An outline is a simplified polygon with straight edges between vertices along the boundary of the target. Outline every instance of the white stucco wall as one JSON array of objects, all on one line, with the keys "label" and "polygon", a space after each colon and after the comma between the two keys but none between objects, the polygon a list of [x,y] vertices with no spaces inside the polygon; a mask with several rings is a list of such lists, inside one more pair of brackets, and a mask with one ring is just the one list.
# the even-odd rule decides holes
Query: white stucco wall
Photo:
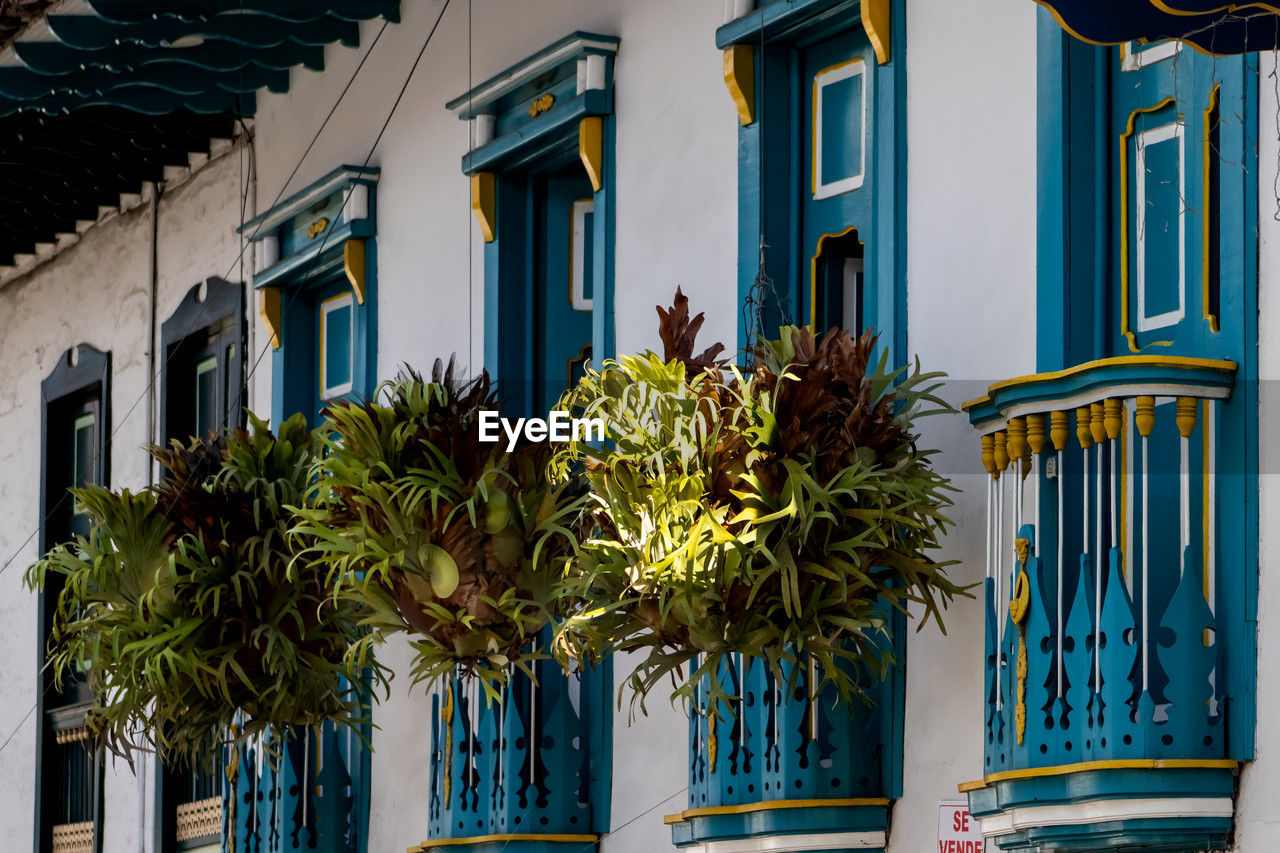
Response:
[{"label": "white stucco wall", "polygon": [[[961,4],[940,0],[915,0],[907,4],[907,226],[908,357],[919,356],[925,370],[946,370],[950,378],[943,396],[954,405],[982,395],[990,382],[1035,371],[1036,124],[1036,6],[1023,0],[976,0]],[[893,808],[889,853],[914,853],[937,848],[937,804],[962,799],[956,785],[982,776],[983,611],[977,598],[958,601],[946,615],[946,636],[934,624],[909,635],[906,699],[903,797]],[[963,416],[940,416],[924,424],[924,444],[942,449],[937,465],[960,490],[951,515],[957,526],[947,538],[944,557],[963,561],[950,572],[958,583],[974,583],[983,579],[986,476],[980,464],[978,438]]]},{"label": "white stucco wall", "polygon": [[[0,686],[0,732],[13,737],[0,755],[0,850],[30,850],[33,842],[36,718],[33,709],[38,682],[36,667],[36,597],[23,586],[24,569],[37,557],[37,539],[32,535],[39,521],[40,447],[40,384],[67,349],[84,342],[111,353],[110,485],[137,488],[147,484],[147,458],[141,450],[148,440],[146,389],[148,385],[147,331],[150,311],[151,211],[149,202],[92,227],[81,240],[21,278],[0,288],[0,436],[0,506],[11,523],[0,527],[0,560],[13,560],[0,573],[0,646],[6,650]],[[234,151],[199,170],[194,177],[161,197],[159,204],[160,245],[173,248],[159,253],[158,320],[166,318],[190,286],[213,274],[235,273],[239,151]],[[143,757],[137,778],[124,762],[108,759],[104,792],[104,851],[137,851],[140,837],[150,832],[152,767]],[[144,779],[145,803],[139,801],[139,778]]]},{"label": "white stucco wall", "polygon": [[1280,787],[1280,744],[1270,723],[1272,710],[1280,701],[1280,674],[1270,662],[1280,659],[1280,633],[1275,618],[1280,609],[1280,588],[1274,580],[1280,549],[1274,530],[1280,521],[1280,448],[1274,439],[1275,431],[1264,426],[1280,419],[1280,305],[1280,220],[1280,203],[1276,189],[1280,174],[1280,143],[1276,131],[1276,117],[1280,115],[1280,95],[1271,76],[1280,70],[1280,55],[1271,53],[1260,55],[1258,176],[1259,304],[1258,340],[1259,442],[1259,548],[1257,716],[1255,760],[1245,765],[1240,775],[1236,805],[1235,850],[1241,853],[1275,849],[1280,843],[1280,817],[1275,808],[1276,792]]}]

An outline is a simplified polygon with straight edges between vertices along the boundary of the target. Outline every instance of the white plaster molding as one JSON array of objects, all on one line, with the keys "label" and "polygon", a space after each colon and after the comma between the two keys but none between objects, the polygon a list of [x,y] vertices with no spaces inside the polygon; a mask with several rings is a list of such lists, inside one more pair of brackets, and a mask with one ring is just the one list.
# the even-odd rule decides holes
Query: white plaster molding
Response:
[{"label": "white plaster molding", "polygon": [[1016,808],[988,817],[979,818],[982,834],[989,839],[1025,829],[1050,826],[1083,825],[1125,820],[1161,819],[1230,818],[1233,813],[1233,803],[1231,797],[1183,797],[1179,798],[1141,798],[1102,800],[1077,803]]}]

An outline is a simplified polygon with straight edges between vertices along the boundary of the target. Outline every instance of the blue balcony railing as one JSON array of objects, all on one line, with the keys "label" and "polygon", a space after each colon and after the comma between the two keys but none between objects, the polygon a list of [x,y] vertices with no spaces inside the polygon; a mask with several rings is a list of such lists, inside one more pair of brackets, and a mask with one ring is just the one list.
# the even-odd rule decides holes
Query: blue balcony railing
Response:
[{"label": "blue balcony railing", "polygon": [[708,714],[706,691],[702,691],[701,713],[691,714],[689,734],[689,808],[666,819],[678,848],[748,839],[771,846],[750,849],[795,849],[876,850],[885,847],[894,755],[897,676],[876,685],[864,679],[869,701],[844,703],[828,688],[813,701],[809,698],[817,672],[784,670],[784,681],[776,679],[762,660],[737,656],[719,672],[722,688],[735,697],[730,707],[721,704],[718,714]]},{"label": "blue balcony railing", "polygon": [[965,786],[973,813],[993,846],[1005,851],[1140,849],[1212,850],[1223,846],[1230,831],[1234,767],[1228,737],[1229,706],[1247,686],[1232,677],[1231,633],[1217,616],[1221,552],[1229,545],[1217,488],[1225,475],[1218,442],[1235,365],[1199,359],[1137,357],[1106,360],[1063,372],[1001,383],[984,399],[965,405],[982,435],[982,458],[987,471],[986,684],[984,780]]},{"label": "blue balcony railing", "polygon": [[369,754],[356,732],[346,729],[339,731],[329,722],[319,728],[294,730],[282,744],[250,746],[242,752],[238,779],[226,812],[233,831],[229,833],[227,849],[232,853],[283,853],[300,849],[322,853],[365,853],[367,842]]},{"label": "blue balcony railing", "polygon": [[432,782],[428,816],[429,840],[411,849],[424,852],[440,848],[532,853],[551,850],[573,853],[595,850],[598,834],[607,828],[608,812],[610,685],[608,667],[565,676],[552,660],[532,661],[537,681],[515,671],[495,702],[486,701],[482,687],[473,679],[457,677],[432,696]]}]

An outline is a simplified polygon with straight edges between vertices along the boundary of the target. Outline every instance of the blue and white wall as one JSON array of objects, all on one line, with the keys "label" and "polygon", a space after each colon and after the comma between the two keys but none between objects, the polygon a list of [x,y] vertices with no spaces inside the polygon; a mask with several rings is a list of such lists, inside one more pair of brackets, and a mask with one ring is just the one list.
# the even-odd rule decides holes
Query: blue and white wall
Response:
[{"label": "blue and white wall", "polygon": [[[725,20],[724,0],[473,0],[469,67],[467,3],[451,4],[379,146],[369,148],[442,5],[440,0],[403,2],[403,22],[388,26],[345,97],[292,177],[294,168],[382,24],[363,24],[361,49],[328,48],[324,73],[295,71],[288,95],[260,94],[253,141],[254,183],[244,145],[217,157],[165,192],[159,204],[159,319],[166,317],[190,286],[211,275],[250,277],[239,261],[242,193],[251,216],[343,164],[378,166],[378,375],[389,378],[403,362],[423,369],[449,353],[478,368],[483,350],[483,258],[460,160],[467,147],[467,127],[444,108],[445,101],[575,29],[621,36],[616,69],[616,349],[624,353],[657,346],[655,304],[668,301],[678,283],[708,318],[703,337],[732,344],[737,324],[737,118],[724,84],[713,32]],[[993,381],[1035,371],[1036,6],[1028,0],[909,0],[907,7],[907,353],[952,376],[951,402],[972,398]],[[147,334],[151,209],[146,201],[91,228],[77,242],[0,285],[0,509],[0,557],[20,555],[0,576],[0,737],[18,731],[0,757],[0,850],[31,850],[35,727],[24,715],[36,695],[36,601],[21,585],[22,570],[34,559],[39,475],[39,384],[65,349],[83,341],[113,352],[112,486],[138,487],[146,483],[146,400]],[[890,852],[933,850],[938,802],[959,799],[955,785],[977,777],[982,766],[982,622],[977,601],[962,601],[948,614],[946,638],[932,626],[910,635],[903,796],[893,808]],[[625,704],[615,718],[612,833],[602,844],[605,853],[671,849],[662,815],[684,808],[687,722],[657,694],[633,721]],[[370,851],[400,851],[427,836],[429,710],[422,688],[408,689],[406,644],[391,645],[384,658],[403,674],[375,718]],[[956,579],[972,583],[983,576],[983,477],[974,432],[960,416],[931,423],[925,440],[944,449],[940,463],[960,489],[945,556],[962,560]],[[1267,87],[1264,59],[1261,134],[1261,371],[1264,379],[1280,377],[1280,225],[1275,221],[1276,97]],[[1280,785],[1280,739],[1264,726],[1259,729],[1258,759],[1242,774],[1237,849],[1253,853],[1280,843],[1272,802]],[[119,762],[108,766],[105,851],[150,851],[153,767],[137,778]],[[1263,475],[1259,708],[1280,703],[1280,676],[1266,662],[1280,657],[1280,598],[1267,579],[1280,556],[1265,532],[1280,515],[1275,478]],[[255,410],[271,410],[269,356],[250,379]],[[1280,449],[1263,429],[1261,468],[1280,472]],[[1280,399],[1263,383],[1262,423],[1280,420]],[[266,331],[256,320],[250,339],[250,365],[265,345]]]}]

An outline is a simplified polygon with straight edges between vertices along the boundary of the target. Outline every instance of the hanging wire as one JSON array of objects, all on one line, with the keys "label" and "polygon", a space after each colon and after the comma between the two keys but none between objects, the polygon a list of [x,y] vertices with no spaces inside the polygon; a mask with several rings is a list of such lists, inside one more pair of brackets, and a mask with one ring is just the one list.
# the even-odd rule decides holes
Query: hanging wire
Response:
[{"label": "hanging wire", "polygon": [[757,49],[760,83],[755,98],[755,120],[759,136],[758,201],[759,238],[758,245],[758,268],[751,287],[744,298],[741,309],[743,326],[746,336],[744,343],[744,360],[748,371],[755,366],[757,345],[771,332],[768,316],[772,313],[782,326],[792,323],[789,299],[780,293],[768,271],[768,244],[766,240],[766,162],[767,134],[765,128],[765,113],[767,70],[766,46],[767,38],[762,18]]},{"label": "hanging wire", "polygon": [[[375,48],[389,22],[384,21],[341,92],[273,200],[272,207],[278,202],[310,153],[350,88],[356,77]],[[92,464],[96,464],[98,457],[107,451],[139,405],[147,396],[166,365],[179,354],[176,348],[167,355],[163,364],[149,379],[147,388],[135,398],[132,404],[116,422],[105,443],[99,448]],[[45,524],[72,497],[66,491],[46,513],[33,531],[13,552],[0,567],[0,574],[4,573],[36,538]],[[241,249],[222,277],[226,278],[241,263],[248,246],[255,241],[262,226],[242,242]],[[252,140],[249,129],[241,116],[236,116],[246,144],[252,157]],[[192,326],[198,326],[208,308],[207,301],[192,321]],[[252,367],[245,375],[246,387],[252,372]],[[241,210],[245,206],[242,199]]]},{"label": "hanging wire", "polygon": [[[474,229],[469,214],[466,221],[467,240],[466,244],[468,267],[468,375],[473,378],[476,374],[473,363],[474,359],[474,266],[473,249]],[[473,75],[473,29],[472,0],[468,0],[467,13],[467,68],[468,90],[468,115],[473,115],[472,107]],[[474,143],[471,129],[475,117],[468,119],[468,151]],[[470,186],[467,187],[468,194],[467,201],[470,206]]]},{"label": "hanging wire", "polygon": [[[437,16],[387,115],[362,164],[362,169],[367,166],[402,100],[410,82],[423,56],[452,0],[444,0],[444,4]],[[385,22],[368,48],[337,99],[279,191],[273,205],[278,201],[316,143],[321,133],[332,117],[389,23]],[[31,541],[35,539],[48,519],[70,496],[69,492],[61,496],[56,504],[42,519],[36,528],[0,567],[0,575],[11,566]],[[149,391],[144,390],[115,425],[99,454],[104,452]],[[270,348],[269,340],[261,349],[256,359],[247,369],[244,380],[247,386],[254,372]],[[37,702],[0,745],[1,753],[36,710]],[[227,275],[234,270],[249,245],[258,236],[255,230],[228,269]],[[333,230],[332,225],[322,238],[320,246],[321,251]],[[286,309],[297,297],[296,289],[285,304]],[[149,378],[149,385],[158,380],[159,372]],[[344,205],[350,194],[349,189],[343,200]],[[42,692],[47,695],[49,687]],[[173,358],[171,353],[166,360]]]}]

